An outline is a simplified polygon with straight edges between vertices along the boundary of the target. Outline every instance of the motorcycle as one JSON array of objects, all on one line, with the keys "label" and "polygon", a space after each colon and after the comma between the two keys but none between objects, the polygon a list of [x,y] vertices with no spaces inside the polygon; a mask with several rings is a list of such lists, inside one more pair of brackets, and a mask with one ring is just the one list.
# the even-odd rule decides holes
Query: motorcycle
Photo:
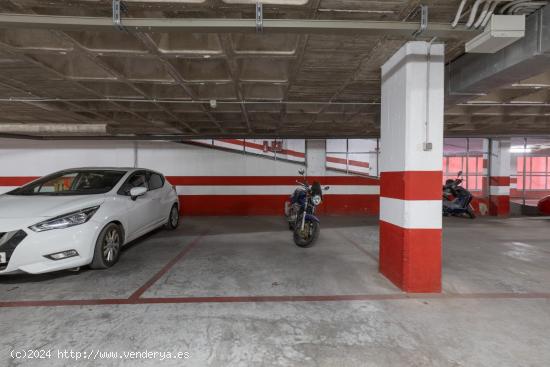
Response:
[{"label": "motorcycle", "polygon": [[311,186],[307,183],[304,170],[300,170],[299,173],[303,178],[303,182],[297,181],[298,186],[285,204],[285,215],[288,222],[289,230],[293,231],[293,237],[296,245],[303,248],[308,248],[313,246],[319,235],[320,229],[320,221],[315,215],[315,208],[322,203],[323,197],[323,191],[329,190],[329,186],[322,188],[318,182],[314,182]]},{"label": "motorcycle", "polygon": [[476,218],[473,208],[471,204],[473,196],[468,190],[459,185],[461,185],[463,181],[460,177],[462,176],[462,170],[458,174],[456,179],[447,179],[443,188],[443,216],[466,216],[472,219]]}]

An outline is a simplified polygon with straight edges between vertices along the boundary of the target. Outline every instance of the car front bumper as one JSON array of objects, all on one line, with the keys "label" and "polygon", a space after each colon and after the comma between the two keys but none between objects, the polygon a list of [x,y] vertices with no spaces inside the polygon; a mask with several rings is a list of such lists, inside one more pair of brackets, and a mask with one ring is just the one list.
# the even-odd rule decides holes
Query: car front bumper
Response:
[{"label": "car front bumper", "polygon": [[[26,236],[16,244],[3,242],[0,238],[0,253],[5,252],[8,262],[0,265],[0,274],[23,272],[37,274],[72,268],[89,264],[92,260],[96,241],[101,229],[100,224],[92,220],[86,223],[72,227],[39,232],[35,232],[28,228],[17,229],[4,232],[9,233],[16,231],[24,231]],[[57,260],[53,260],[45,256],[69,250],[77,250],[78,256]],[[4,229],[0,223],[0,233]]]}]

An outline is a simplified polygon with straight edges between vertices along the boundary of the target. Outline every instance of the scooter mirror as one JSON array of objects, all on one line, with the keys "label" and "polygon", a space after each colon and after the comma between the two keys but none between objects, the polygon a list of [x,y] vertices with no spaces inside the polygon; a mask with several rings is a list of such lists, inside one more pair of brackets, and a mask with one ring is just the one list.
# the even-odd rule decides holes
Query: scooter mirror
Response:
[{"label": "scooter mirror", "polygon": [[459,171],[457,177],[458,177],[462,176],[463,172],[464,171]]},{"label": "scooter mirror", "polygon": [[324,191],[328,191],[330,188],[330,186],[325,186],[324,189]]},{"label": "scooter mirror", "polygon": [[299,174],[303,176],[305,174],[305,170],[301,169],[298,171]]}]

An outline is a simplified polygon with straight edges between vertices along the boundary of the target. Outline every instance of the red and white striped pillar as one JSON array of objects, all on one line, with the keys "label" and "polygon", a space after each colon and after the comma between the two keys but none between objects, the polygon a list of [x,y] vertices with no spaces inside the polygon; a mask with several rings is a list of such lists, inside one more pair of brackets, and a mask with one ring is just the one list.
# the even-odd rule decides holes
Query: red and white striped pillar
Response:
[{"label": "red and white striped pillar", "polygon": [[492,139],[490,145],[489,182],[490,186],[489,209],[490,215],[499,216],[508,216],[510,213],[510,185],[511,161],[510,150],[511,144],[510,139]]},{"label": "red and white striped pillar", "polygon": [[380,225],[380,272],[405,292],[441,292],[442,199],[443,116],[444,112],[444,45],[416,41],[407,43],[382,66],[381,148],[380,167],[381,172]]}]

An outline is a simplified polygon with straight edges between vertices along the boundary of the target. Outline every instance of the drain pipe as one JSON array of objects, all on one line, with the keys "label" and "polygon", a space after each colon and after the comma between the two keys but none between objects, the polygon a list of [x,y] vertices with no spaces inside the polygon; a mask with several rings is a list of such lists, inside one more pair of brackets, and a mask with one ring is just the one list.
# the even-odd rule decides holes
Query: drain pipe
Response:
[{"label": "drain pipe", "polygon": [[435,36],[429,43],[427,47],[427,53],[426,57],[427,65],[426,90],[425,116],[425,137],[423,145],[423,151],[431,151],[433,147],[432,143],[429,141],[430,125],[430,85],[431,79],[430,75],[431,71],[431,49],[433,44],[437,39]]}]

